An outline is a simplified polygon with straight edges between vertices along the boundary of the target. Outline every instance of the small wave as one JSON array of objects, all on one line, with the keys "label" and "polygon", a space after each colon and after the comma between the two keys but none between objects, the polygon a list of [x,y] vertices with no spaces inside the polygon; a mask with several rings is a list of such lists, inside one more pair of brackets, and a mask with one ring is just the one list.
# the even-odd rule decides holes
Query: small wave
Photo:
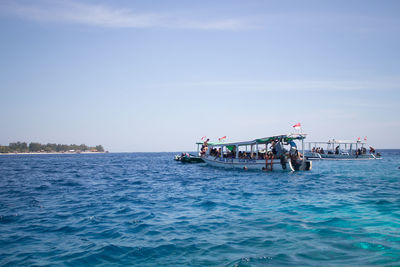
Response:
[{"label": "small wave", "polygon": [[198,205],[201,207],[207,210],[210,210],[216,207],[217,205],[217,203],[213,201],[209,200],[207,200],[202,202]]},{"label": "small wave", "polygon": [[[63,262],[70,266],[100,265],[112,262],[118,262],[122,256],[126,255],[133,248],[123,246],[119,246],[111,244],[112,245],[107,245],[100,248],[96,250],[88,252],[78,252],[70,254],[63,256],[64,259]],[[69,258],[71,260],[65,260]]]},{"label": "small wave", "polygon": [[330,251],[326,251],[317,249],[312,249],[312,250],[296,254],[296,258],[299,260],[304,259],[308,262],[310,263],[315,262],[311,265],[315,265],[315,263],[320,263],[325,262],[333,263],[334,261],[339,259],[342,260],[349,257],[347,252]]},{"label": "small wave", "polygon": [[137,233],[141,232],[146,229],[150,227],[151,225],[144,223],[142,223],[137,226],[131,229],[129,229],[129,232],[132,233]]},{"label": "small wave", "polygon": [[114,239],[118,238],[122,236],[120,232],[115,229],[107,229],[95,235],[100,239],[108,239],[106,238]]},{"label": "small wave", "polygon": [[363,250],[376,251],[386,250],[389,249],[389,248],[383,245],[375,243],[363,242],[359,242],[354,244],[355,247],[363,249]]},{"label": "small wave", "polygon": [[42,173],[49,174],[54,174],[59,172],[59,170],[57,169],[47,169],[42,171],[44,172]]},{"label": "small wave", "polygon": [[160,235],[162,233],[159,231],[150,230],[152,231],[147,231],[145,234],[145,235],[152,236]]},{"label": "small wave", "polygon": [[152,247],[142,247],[136,248],[128,254],[140,258],[163,257],[171,255],[178,255],[183,253],[185,249],[184,247],[180,247],[176,245],[172,244],[165,244],[160,246]]},{"label": "small wave", "polygon": [[382,199],[375,201],[375,204],[378,205],[386,205],[393,204],[393,202],[383,199]]},{"label": "small wave", "polygon": [[352,223],[348,220],[337,217],[333,217],[323,221],[312,223],[309,224],[315,226],[313,227],[324,226],[332,226],[340,228],[348,228],[352,227]]},{"label": "small wave", "polygon": [[238,267],[257,266],[263,266],[271,263],[273,259],[272,257],[265,256],[262,256],[258,257],[244,257],[236,261],[230,263],[229,266]]},{"label": "small wave", "polygon": [[54,217],[57,219],[65,219],[70,217],[72,215],[69,213],[64,213],[58,212],[60,213],[56,213]]},{"label": "small wave", "polygon": [[3,224],[9,223],[13,223],[19,220],[19,214],[15,213],[17,214],[7,215],[0,215],[0,223],[5,223]]},{"label": "small wave", "polygon": [[250,237],[237,243],[238,245],[246,247],[261,247],[265,248],[273,245],[275,243],[270,240],[265,240],[261,237]]},{"label": "small wave", "polygon": [[132,209],[128,207],[124,207],[120,209],[115,212],[117,214],[124,214],[128,213],[132,211]]},{"label": "small wave", "polygon": [[79,231],[82,229],[80,228],[67,225],[66,226],[62,226],[52,230],[49,231],[54,232],[59,232],[68,234],[80,232]]},{"label": "small wave", "polygon": [[4,246],[14,244],[25,244],[38,242],[38,239],[35,238],[31,236],[26,235],[22,236],[18,235],[10,235],[10,236],[3,238],[2,239],[2,245]]},{"label": "small wave", "polygon": [[255,195],[254,194],[254,193],[247,192],[243,192],[242,195],[244,198],[249,198]]},{"label": "small wave", "polygon": [[78,182],[70,180],[66,180],[66,181],[60,183],[61,186],[74,187],[80,186],[82,185]]},{"label": "small wave", "polygon": [[35,190],[39,191],[43,191],[48,189],[51,188],[47,185],[41,185],[37,187],[35,187]]}]

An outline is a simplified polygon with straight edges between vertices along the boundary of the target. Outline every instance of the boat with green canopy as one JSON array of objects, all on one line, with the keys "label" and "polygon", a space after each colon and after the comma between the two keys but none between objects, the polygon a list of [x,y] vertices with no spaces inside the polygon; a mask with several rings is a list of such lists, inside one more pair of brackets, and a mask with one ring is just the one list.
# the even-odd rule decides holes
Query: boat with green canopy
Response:
[{"label": "boat with green canopy", "polygon": [[[307,134],[298,134],[278,135],[255,139],[254,140],[238,142],[209,142],[205,147],[203,142],[197,142],[198,152],[202,159],[209,165],[217,167],[258,170],[271,171],[287,171],[312,170],[312,162],[304,157],[304,140]],[[203,144],[203,150],[199,149]]]}]

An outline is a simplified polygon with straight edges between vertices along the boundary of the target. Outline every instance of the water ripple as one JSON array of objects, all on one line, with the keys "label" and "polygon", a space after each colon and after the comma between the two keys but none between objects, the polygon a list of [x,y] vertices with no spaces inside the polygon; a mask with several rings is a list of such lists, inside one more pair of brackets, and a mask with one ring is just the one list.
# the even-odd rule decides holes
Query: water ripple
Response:
[{"label": "water ripple", "polygon": [[133,153],[90,155],[18,155],[0,156],[0,265],[11,266],[42,265],[61,265],[176,266],[287,266],[396,265],[400,260],[400,183],[398,166],[400,151],[385,151],[383,160],[363,162],[315,162],[313,172],[270,173],[224,170],[193,164],[182,164],[172,161],[173,153]]}]

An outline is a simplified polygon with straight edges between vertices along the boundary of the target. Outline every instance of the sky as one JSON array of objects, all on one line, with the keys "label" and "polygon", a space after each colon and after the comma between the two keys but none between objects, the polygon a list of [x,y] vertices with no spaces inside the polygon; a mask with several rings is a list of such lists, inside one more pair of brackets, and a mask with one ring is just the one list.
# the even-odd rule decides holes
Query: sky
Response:
[{"label": "sky", "polygon": [[133,0],[105,1],[75,0],[71,1],[49,0],[24,1],[18,0],[0,0],[0,145],[18,141],[49,143],[101,145],[111,152],[195,151],[195,142],[205,135],[213,140],[227,135],[227,142],[250,140],[271,135],[291,133],[293,124],[300,122],[309,141],[350,140],[367,137],[368,143],[377,148],[400,148],[400,1],[346,1],[256,1],[171,1],[167,0],[139,1]]}]

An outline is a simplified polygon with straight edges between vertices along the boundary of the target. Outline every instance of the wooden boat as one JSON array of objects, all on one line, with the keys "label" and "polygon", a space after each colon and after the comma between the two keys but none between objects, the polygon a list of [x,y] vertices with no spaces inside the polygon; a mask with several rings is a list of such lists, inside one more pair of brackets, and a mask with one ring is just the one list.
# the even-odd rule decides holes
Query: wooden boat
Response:
[{"label": "wooden boat", "polygon": [[363,160],[380,159],[381,157],[380,153],[375,153],[375,149],[369,146],[369,151],[367,151],[366,144],[365,142],[358,141],[354,142],[350,141],[341,141],[333,139],[326,142],[307,142],[308,146],[308,150],[305,154],[307,159],[318,160]]},{"label": "wooden boat", "polygon": [[227,143],[221,142],[210,142],[206,151],[199,151],[199,146],[204,143],[197,142],[199,152],[203,160],[209,165],[217,167],[242,169],[246,170],[285,171],[312,170],[312,162],[301,156],[298,152],[296,141],[300,141],[302,151],[304,151],[304,144],[305,134],[290,134],[288,135],[280,135],[261,138],[249,141]]}]

